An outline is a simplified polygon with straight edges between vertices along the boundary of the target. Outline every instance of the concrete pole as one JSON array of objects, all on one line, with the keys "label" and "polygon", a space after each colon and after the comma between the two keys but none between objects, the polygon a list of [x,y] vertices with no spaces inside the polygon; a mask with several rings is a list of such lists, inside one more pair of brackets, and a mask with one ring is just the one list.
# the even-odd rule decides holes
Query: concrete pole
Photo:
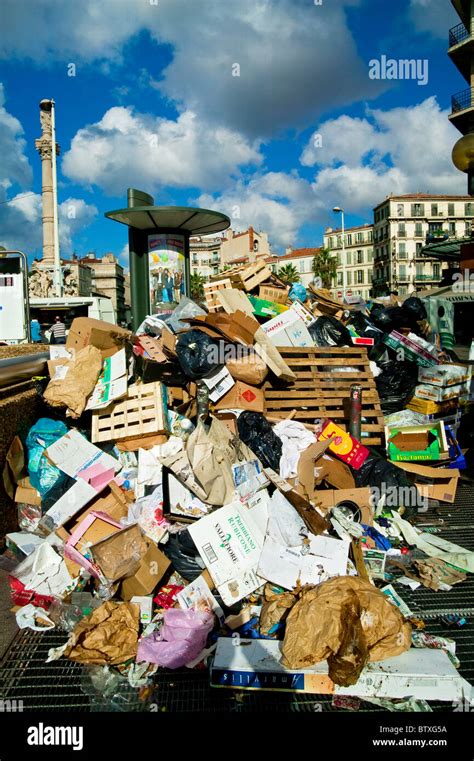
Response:
[{"label": "concrete pole", "polygon": [[35,141],[35,146],[41,158],[42,164],[42,214],[43,236],[43,252],[42,263],[48,267],[54,268],[54,295],[61,296],[61,278],[57,210],[56,165],[56,156],[59,151],[59,147],[55,141],[54,108],[54,101],[45,99],[40,102],[40,121],[42,129],[41,137]]}]

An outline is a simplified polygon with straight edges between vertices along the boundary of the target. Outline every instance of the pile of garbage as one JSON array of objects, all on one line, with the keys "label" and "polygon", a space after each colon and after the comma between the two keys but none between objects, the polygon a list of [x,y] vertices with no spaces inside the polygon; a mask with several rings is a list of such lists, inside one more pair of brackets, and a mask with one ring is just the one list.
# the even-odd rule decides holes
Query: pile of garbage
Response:
[{"label": "pile of garbage", "polygon": [[[115,674],[137,687],[151,686],[158,669],[208,668],[211,686],[291,690],[356,697],[386,705],[409,698],[417,710],[429,710],[425,700],[459,700],[471,689],[460,676],[453,639],[428,635],[403,598],[403,591],[423,586],[431,590],[448,590],[474,572],[474,554],[417,526],[431,505],[453,503],[465,460],[456,438],[461,412],[470,408],[470,368],[443,354],[420,299],[343,304],[322,289],[285,286],[262,265],[226,273],[226,283],[208,284],[205,308],[185,297],[172,312],[147,316],[135,334],[111,324],[83,317],[73,321],[65,346],[52,346],[43,396],[45,415],[35,422],[24,441],[13,439],[3,475],[5,488],[18,505],[19,530],[7,535],[11,594],[18,626],[38,631],[55,628],[66,632],[65,645],[49,652],[48,661],[63,658]],[[380,446],[367,445],[377,435]]]}]

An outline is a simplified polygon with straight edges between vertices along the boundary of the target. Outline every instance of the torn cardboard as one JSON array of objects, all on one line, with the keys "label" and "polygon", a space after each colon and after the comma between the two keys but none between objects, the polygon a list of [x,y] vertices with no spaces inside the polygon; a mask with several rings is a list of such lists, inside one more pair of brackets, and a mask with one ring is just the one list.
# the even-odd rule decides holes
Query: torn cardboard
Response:
[{"label": "torn cardboard", "polygon": [[87,346],[92,346],[98,349],[101,353],[102,359],[112,356],[123,346],[124,342],[131,339],[131,332],[111,323],[86,317],[77,317],[73,321],[67,337],[66,344],[67,350],[75,349],[77,352]]}]

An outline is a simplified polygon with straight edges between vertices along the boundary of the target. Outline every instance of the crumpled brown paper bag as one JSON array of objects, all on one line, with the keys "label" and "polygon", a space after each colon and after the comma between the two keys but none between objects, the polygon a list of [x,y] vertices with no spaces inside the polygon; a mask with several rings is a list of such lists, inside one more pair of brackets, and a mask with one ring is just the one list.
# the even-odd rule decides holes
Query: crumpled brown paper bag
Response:
[{"label": "crumpled brown paper bag", "polygon": [[194,474],[202,486],[207,495],[205,502],[217,506],[222,506],[232,501],[235,489],[232,474],[232,464],[256,459],[254,453],[239,439],[233,436],[224,423],[216,418],[213,418],[208,432],[201,421],[188,439],[186,451]]},{"label": "crumpled brown paper bag", "polygon": [[264,381],[268,373],[268,367],[262,358],[255,352],[250,352],[241,357],[227,360],[226,367],[234,379],[244,382],[251,385],[258,386]]},{"label": "crumpled brown paper bag", "polygon": [[265,586],[264,595],[265,599],[262,606],[259,622],[259,630],[261,635],[267,636],[275,625],[283,621],[288,612],[295,604],[299,596],[299,592],[287,591],[280,593],[273,591],[273,585],[267,583]]},{"label": "crumpled brown paper bag", "polygon": [[135,658],[137,653],[140,612],[139,605],[134,603],[119,603],[108,601],[103,604],[86,617],[76,626],[69,639],[63,655],[71,660],[89,664],[108,665],[116,665]]},{"label": "crumpled brown paper bag", "polygon": [[141,560],[147,552],[147,545],[138,524],[134,524],[116,533],[92,546],[91,551],[94,559],[107,579],[113,581],[136,574]]},{"label": "crumpled brown paper bag", "polygon": [[67,407],[72,418],[79,418],[85,408],[87,401],[95,386],[102,368],[102,356],[100,350],[93,346],[87,346],[76,353],[75,358],[66,363],[68,368],[67,375],[61,380],[51,380],[44,393],[44,398],[52,407]]},{"label": "crumpled brown paper bag", "polygon": [[367,661],[377,661],[396,656],[409,649],[411,644],[411,626],[403,618],[399,611],[382,592],[368,582],[358,577],[345,576],[328,580],[315,587],[303,591],[300,599],[291,610],[286,621],[286,631],[282,649],[282,665],[291,668],[302,668],[328,659],[329,677],[337,684],[344,686],[354,685]]}]

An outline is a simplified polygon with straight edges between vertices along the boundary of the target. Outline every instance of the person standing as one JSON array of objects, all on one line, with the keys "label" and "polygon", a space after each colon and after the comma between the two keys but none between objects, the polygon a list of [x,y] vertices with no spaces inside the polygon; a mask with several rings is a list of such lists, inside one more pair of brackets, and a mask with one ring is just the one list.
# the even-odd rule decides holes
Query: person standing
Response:
[{"label": "person standing", "polygon": [[51,331],[50,344],[66,344],[66,327],[64,323],[59,316],[56,316],[53,324],[51,327]]},{"label": "person standing", "polygon": [[40,324],[37,318],[32,318],[30,322],[31,338],[32,342],[37,343],[41,343],[43,339],[42,337]]}]

